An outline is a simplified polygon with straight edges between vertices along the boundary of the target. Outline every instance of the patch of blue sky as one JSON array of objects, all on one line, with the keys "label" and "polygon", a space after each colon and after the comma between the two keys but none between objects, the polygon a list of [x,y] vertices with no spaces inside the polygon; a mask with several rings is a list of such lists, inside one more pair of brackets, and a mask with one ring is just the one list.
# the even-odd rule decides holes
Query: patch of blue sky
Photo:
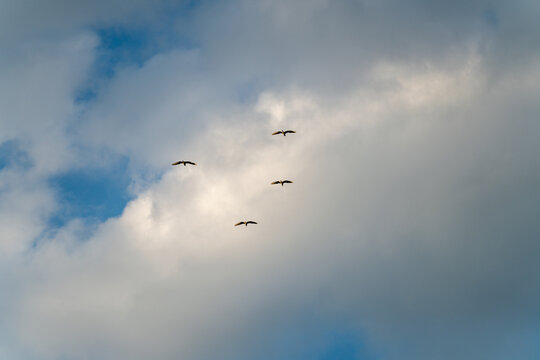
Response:
[{"label": "patch of blue sky", "polygon": [[155,54],[156,50],[152,51],[151,40],[151,36],[148,30],[141,28],[132,28],[117,26],[113,27],[101,28],[93,29],[99,39],[99,45],[96,50],[96,57],[89,74],[88,79],[78,90],[75,95],[75,103],[81,103],[88,102],[96,97],[99,88],[99,84],[105,80],[110,79],[114,76],[118,68],[124,66],[140,66],[148,59]]},{"label": "patch of blue sky", "polygon": [[194,1],[185,1],[173,7],[167,7],[159,17],[159,21],[147,24],[120,24],[104,27],[95,26],[90,29],[99,37],[99,44],[96,50],[96,57],[88,78],[75,95],[75,101],[78,103],[90,101],[96,97],[100,83],[114,77],[119,68],[132,66],[141,67],[148,60],[154,56],[175,49],[183,49],[190,50],[198,48],[198,43],[179,27],[174,24],[186,20],[198,6],[200,2]]},{"label": "patch of blue sky", "polygon": [[483,17],[486,22],[492,27],[495,28],[499,27],[500,20],[498,15],[496,11],[492,9],[488,9],[483,12]]},{"label": "patch of blue sky", "polygon": [[76,218],[85,220],[87,222],[101,222],[120,215],[131,197],[128,190],[131,180],[128,169],[128,158],[122,158],[105,168],[83,168],[69,171],[55,176],[49,179],[50,186],[54,189],[60,209],[49,219],[49,225],[52,229],[61,227],[71,220]]},{"label": "patch of blue sky", "polygon": [[373,360],[378,359],[362,342],[357,334],[352,332],[335,332],[327,335],[329,339],[328,344],[326,348],[316,360]]},{"label": "patch of blue sky", "polygon": [[285,330],[281,329],[275,333],[271,331],[265,334],[270,338],[267,344],[272,349],[265,354],[253,353],[253,358],[267,359],[314,360],[378,360],[379,358],[365,343],[361,332],[345,324],[330,324],[313,314],[289,319],[289,327]]},{"label": "patch of blue sky", "polygon": [[4,169],[15,168],[15,169],[26,170],[30,168],[33,164],[31,159],[28,155],[23,149],[19,141],[15,140],[10,140],[0,143],[0,172]]},{"label": "patch of blue sky", "polygon": [[150,31],[140,28],[111,27],[107,28],[99,28],[95,30],[100,40],[100,44],[97,50],[98,52],[97,65],[102,75],[109,77],[114,75],[114,69],[118,64],[141,65],[150,57],[154,54]]}]

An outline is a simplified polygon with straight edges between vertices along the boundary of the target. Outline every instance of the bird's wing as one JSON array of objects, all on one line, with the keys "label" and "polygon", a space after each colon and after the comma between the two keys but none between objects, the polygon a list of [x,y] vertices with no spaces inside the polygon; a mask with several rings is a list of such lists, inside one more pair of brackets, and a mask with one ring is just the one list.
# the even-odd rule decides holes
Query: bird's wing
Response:
[{"label": "bird's wing", "polygon": [[178,165],[184,162],[182,161],[178,161],[171,164],[172,165]]},{"label": "bird's wing", "polygon": [[278,131],[271,134],[274,135],[281,134],[282,132],[283,131]]},{"label": "bird's wing", "polygon": [[275,181],[270,184],[278,184],[281,182],[279,181]]},{"label": "bird's wing", "polygon": [[283,133],[295,133],[297,132],[292,130],[288,130]]},{"label": "bird's wing", "polygon": [[237,226],[245,224],[245,222],[240,222],[236,224],[233,226]]},{"label": "bird's wing", "polygon": [[186,161],[187,164],[196,165],[196,163],[190,161]]},{"label": "bird's wing", "polygon": [[257,222],[251,221],[247,221],[246,224],[257,224]]},{"label": "bird's wing", "polygon": [[288,180],[284,180],[283,183],[293,183],[293,182]]}]

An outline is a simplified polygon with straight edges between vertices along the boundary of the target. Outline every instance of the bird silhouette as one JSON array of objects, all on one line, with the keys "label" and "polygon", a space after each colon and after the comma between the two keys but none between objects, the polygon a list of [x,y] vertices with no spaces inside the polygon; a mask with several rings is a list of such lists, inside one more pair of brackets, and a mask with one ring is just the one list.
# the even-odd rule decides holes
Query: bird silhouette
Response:
[{"label": "bird silhouette", "polygon": [[275,181],[271,183],[272,185],[277,184],[281,184],[281,186],[282,186],[287,183],[293,183],[292,181],[288,180],[279,180]]},{"label": "bird silhouette", "polygon": [[234,226],[245,225],[247,227],[248,224],[256,224],[258,223],[253,221],[249,221],[245,222],[244,221],[240,222],[234,225]]},{"label": "bird silhouette", "polygon": [[296,133],[296,131],[292,130],[282,130],[278,131],[271,134],[274,135],[283,134],[285,137],[287,133]]},{"label": "bird silhouette", "polygon": [[197,165],[196,163],[189,161],[178,161],[171,164],[172,165],[179,165],[183,164],[185,166],[188,164],[193,165]]}]

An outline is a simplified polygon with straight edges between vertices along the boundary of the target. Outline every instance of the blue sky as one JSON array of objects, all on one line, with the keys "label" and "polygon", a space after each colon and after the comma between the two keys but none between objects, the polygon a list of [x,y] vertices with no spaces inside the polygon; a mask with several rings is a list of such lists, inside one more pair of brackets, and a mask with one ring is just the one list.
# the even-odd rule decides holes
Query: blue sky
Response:
[{"label": "blue sky", "polygon": [[10,140],[3,142],[0,146],[0,169],[21,168],[27,168],[31,166],[31,160],[25,152],[23,146],[14,140]]},{"label": "blue sky", "polygon": [[[0,257],[0,357],[17,360],[44,359],[308,359],[331,360],[531,359],[539,357],[538,210],[540,167],[538,160],[540,44],[538,37],[538,6],[528,1],[365,1],[170,1],[124,0],[21,2],[8,0],[0,6],[0,52]],[[270,135],[278,129],[295,129],[297,133],[283,138]],[[170,166],[176,160],[193,160],[197,167]],[[270,186],[271,181],[288,178],[295,182],[287,186]],[[236,221],[257,220],[257,226],[233,227]]]},{"label": "blue sky", "polygon": [[123,159],[111,164],[109,169],[99,168],[86,168],[74,170],[60,174],[50,179],[50,186],[57,191],[58,202],[62,205],[59,209],[58,213],[54,214],[51,220],[51,225],[56,227],[65,225],[70,219],[79,218],[89,218],[93,220],[104,221],[111,217],[119,216],[130,198],[129,189],[130,180],[127,159]]}]

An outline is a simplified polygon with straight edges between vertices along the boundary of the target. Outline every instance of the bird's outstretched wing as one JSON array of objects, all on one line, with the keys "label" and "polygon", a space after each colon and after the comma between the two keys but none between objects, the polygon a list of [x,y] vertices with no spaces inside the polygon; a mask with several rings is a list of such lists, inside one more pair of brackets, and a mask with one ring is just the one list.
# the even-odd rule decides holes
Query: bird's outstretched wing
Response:
[{"label": "bird's outstretched wing", "polygon": [[292,181],[288,180],[284,180],[283,183],[294,183]]},{"label": "bird's outstretched wing", "polygon": [[296,133],[296,131],[291,130],[287,130],[283,132],[285,133],[283,134],[292,133]]},{"label": "bird's outstretched wing", "polygon": [[275,181],[270,184],[280,184],[280,181]]},{"label": "bird's outstretched wing", "polygon": [[193,165],[198,165],[196,163],[189,161],[185,161],[185,163]]},{"label": "bird's outstretched wing", "polygon": [[178,161],[171,164],[172,165],[178,165],[184,163],[184,161]]},{"label": "bird's outstretched wing", "polygon": [[240,222],[236,224],[233,226],[237,226],[245,224],[247,223],[244,222]]},{"label": "bird's outstretched wing", "polygon": [[279,131],[272,133],[272,135],[275,135],[283,133],[282,131]]},{"label": "bird's outstretched wing", "polygon": [[257,224],[257,222],[252,221],[248,221],[247,220],[246,225],[249,224]]}]

